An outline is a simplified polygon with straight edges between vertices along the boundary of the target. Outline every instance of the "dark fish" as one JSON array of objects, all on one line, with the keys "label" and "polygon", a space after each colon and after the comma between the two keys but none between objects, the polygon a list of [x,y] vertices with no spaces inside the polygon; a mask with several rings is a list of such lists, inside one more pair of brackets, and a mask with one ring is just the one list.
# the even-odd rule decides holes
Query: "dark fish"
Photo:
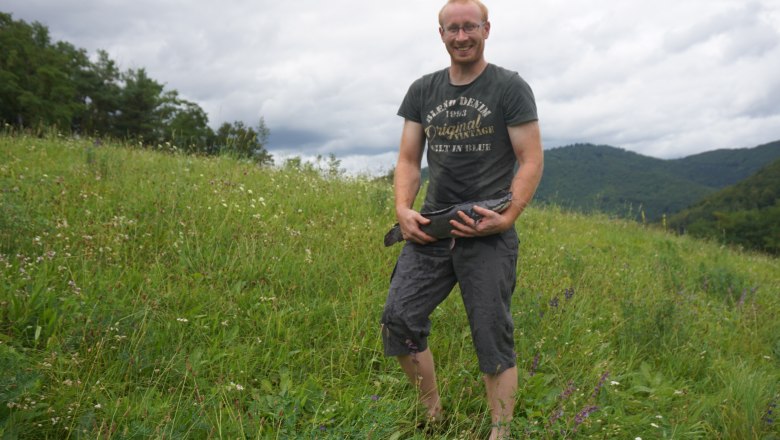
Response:
[{"label": "dark fish", "polygon": [[[473,207],[476,205],[499,213],[504,211],[509,205],[513,195],[510,193],[500,198],[480,201],[463,203],[439,210],[420,214],[432,221],[426,225],[421,225],[420,229],[427,234],[437,239],[450,238],[455,237],[450,233],[453,228],[449,220],[461,221],[458,211],[462,211],[468,216],[474,220],[478,221],[483,217],[474,211]],[[402,232],[397,222],[387,233],[384,238],[384,246],[390,246],[403,240]]]}]

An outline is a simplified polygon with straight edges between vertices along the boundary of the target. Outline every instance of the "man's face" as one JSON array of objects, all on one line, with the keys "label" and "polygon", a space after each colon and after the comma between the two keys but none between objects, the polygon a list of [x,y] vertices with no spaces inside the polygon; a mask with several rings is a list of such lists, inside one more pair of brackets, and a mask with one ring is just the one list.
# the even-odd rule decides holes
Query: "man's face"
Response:
[{"label": "man's face", "polygon": [[447,5],[442,13],[442,20],[440,34],[453,63],[458,64],[471,64],[481,61],[483,57],[485,41],[489,34],[490,22],[483,22],[481,11],[475,3],[455,3]]}]

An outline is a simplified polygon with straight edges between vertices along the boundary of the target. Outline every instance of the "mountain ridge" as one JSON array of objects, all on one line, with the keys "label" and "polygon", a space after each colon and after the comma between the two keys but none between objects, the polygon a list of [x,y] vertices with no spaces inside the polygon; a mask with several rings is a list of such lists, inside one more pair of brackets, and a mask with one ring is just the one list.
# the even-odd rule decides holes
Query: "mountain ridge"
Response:
[{"label": "mountain ridge", "polygon": [[718,190],[735,184],[747,178],[771,162],[780,158],[780,140],[750,148],[734,149],[721,149],[676,159],[658,159],[613,146],[584,143],[553,148],[545,151],[545,172],[536,194],[536,200],[545,203],[555,203],[565,208],[585,211],[600,211],[625,217],[658,221],[665,216],[679,212]]}]

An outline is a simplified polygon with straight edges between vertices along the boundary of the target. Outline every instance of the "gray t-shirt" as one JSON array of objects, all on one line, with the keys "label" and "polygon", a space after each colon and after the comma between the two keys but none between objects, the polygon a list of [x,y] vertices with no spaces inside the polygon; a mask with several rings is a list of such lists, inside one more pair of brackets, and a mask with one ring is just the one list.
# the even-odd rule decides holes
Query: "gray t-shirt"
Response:
[{"label": "gray t-shirt", "polygon": [[480,76],[468,85],[456,86],[450,84],[448,68],[423,76],[411,85],[398,111],[398,115],[423,125],[427,142],[427,156],[430,178],[423,211],[438,210],[458,203],[487,199],[508,192],[513,177],[516,159],[506,127],[537,120],[536,106],[532,90],[524,80],[515,72],[490,64]]}]

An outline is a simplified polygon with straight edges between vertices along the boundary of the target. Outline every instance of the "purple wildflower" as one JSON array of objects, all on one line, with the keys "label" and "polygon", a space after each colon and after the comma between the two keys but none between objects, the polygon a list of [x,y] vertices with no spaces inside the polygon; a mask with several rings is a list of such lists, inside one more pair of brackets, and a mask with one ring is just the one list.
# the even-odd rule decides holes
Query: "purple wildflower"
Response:
[{"label": "purple wildflower", "polygon": [[764,416],[763,419],[764,422],[769,425],[772,425],[775,421],[773,413],[777,406],[777,399],[775,399],[769,404]]},{"label": "purple wildflower", "polygon": [[558,408],[553,414],[550,418],[549,422],[549,426],[551,426],[559,419],[563,416],[564,412],[562,408]]},{"label": "purple wildflower", "polygon": [[599,406],[592,405],[591,406],[587,406],[580,411],[575,417],[574,422],[575,422],[574,431],[576,431],[578,426],[583,423],[586,418],[591,414],[599,410]]},{"label": "purple wildflower", "polygon": [[609,372],[605,371],[600,378],[600,379],[592,394],[592,398],[596,398],[598,395],[606,380],[609,376]]},{"label": "purple wildflower", "polygon": [[571,299],[574,295],[575,292],[573,287],[569,287],[571,288],[566,288],[564,292],[564,296],[567,301]]},{"label": "purple wildflower", "polygon": [[541,354],[537,353],[534,358],[533,361],[531,368],[529,372],[529,376],[532,377],[534,376],[540,360],[540,355]]},{"label": "purple wildflower", "polygon": [[554,298],[550,300],[549,305],[554,308],[557,308],[559,304],[559,301],[557,296],[554,297]]},{"label": "purple wildflower", "polygon": [[567,384],[567,388],[563,391],[560,397],[561,403],[570,397],[576,389],[572,380],[570,380]]},{"label": "purple wildflower", "polygon": [[556,410],[550,418],[548,426],[552,426],[555,422],[563,416],[564,412],[563,407],[567,399],[573,394],[576,389],[572,380],[567,383],[567,386],[562,393],[558,397],[559,402]]}]

